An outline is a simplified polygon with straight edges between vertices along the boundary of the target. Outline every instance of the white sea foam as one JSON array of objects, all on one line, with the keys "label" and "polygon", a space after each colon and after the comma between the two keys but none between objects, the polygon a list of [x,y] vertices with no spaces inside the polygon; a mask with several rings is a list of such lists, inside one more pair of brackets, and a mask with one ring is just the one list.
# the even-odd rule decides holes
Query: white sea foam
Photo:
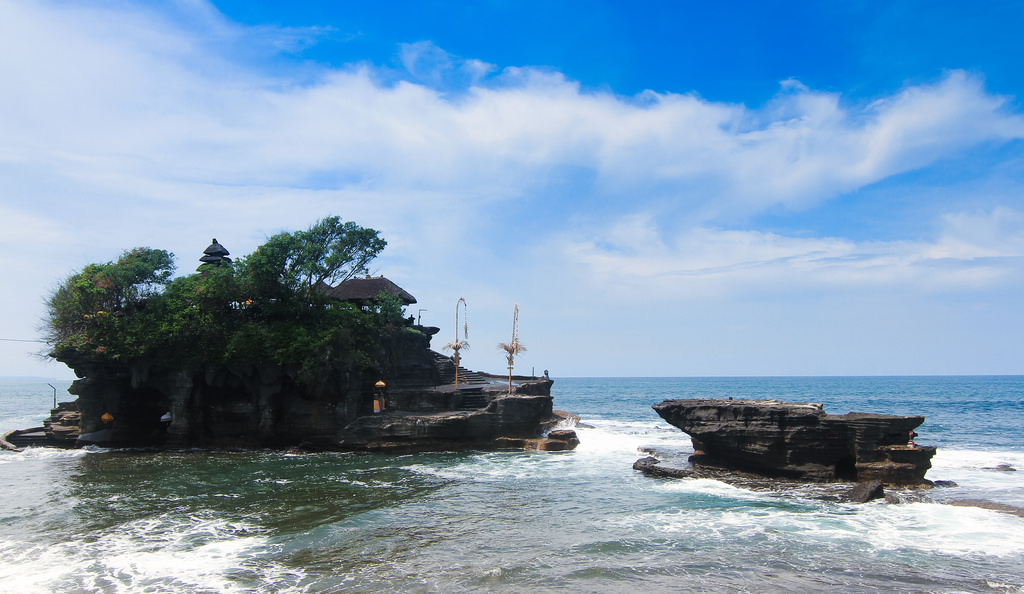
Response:
[{"label": "white sea foam", "polygon": [[651,488],[665,493],[709,495],[739,501],[765,500],[771,495],[753,491],[725,483],[717,480],[705,478],[689,478],[669,481],[655,481]]},{"label": "white sea foam", "polygon": [[[954,488],[935,489],[929,495],[935,500],[963,499],[984,499],[1013,506],[1024,507],[1024,450],[978,450],[947,448],[940,448],[933,460],[932,467],[928,472],[927,477],[932,480],[946,480],[954,482],[958,485]],[[1006,464],[1016,471],[997,470],[996,467]]]},{"label": "white sea foam", "polygon": [[49,544],[8,540],[0,543],[0,592],[93,590],[121,592],[181,590],[231,592],[252,591],[245,583],[265,579],[268,573],[282,571],[271,564],[261,563],[256,576],[247,562],[267,551],[268,540],[249,525],[220,519],[186,518],[163,516],[131,522],[113,530],[69,541]]},{"label": "white sea foam", "polygon": [[1024,450],[1016,449],[981,450],[950,448],[939,448],[932,460],[932,470],[948,471],[975,470],[986,468],[992,468],[1002,464],[1006,464],[1024,472]]},{"label": "white sea foam", "polygon": [[582,452],[598,454],[610,454],[617,453],[635,456],[640,448],[645,448],[692,452],[690,437],[675,428],[664,424],[640,422],[602,421],[586,422],[594,428],[580,428],[576,430],[581,443],[577,450]]},{"label": "white sea foam", "polygon": [[4,450],[0,450],[0,464],[5,464],[40,460],[59,459],[63,458],[70,459],[83,457],[94,451],[89,449],[63,449],[47,447],[28,447],[20,452],[16,452]]},{"label": "white sea foam", "polygon": [[928,503],[865,506],[857,516],[861,521],[864,537],[877,549],[888,550],[902,548],[917,549],[957,555],[968,554],[979,554],[997,557],[1024,554],[1024,519],[993,510]]},{"label": "white sea foam", "polygon": [[591,427],[576,427],[576,432],[581,444],[572,452],[502,452],[480,453],[454,466],[442,466],[427,464],[414,464],[400,467],[407,471],[448,480],[487,482],[501,482],[541,476],[582,476],[631,473],[630,467],[635,460],[642,455],[641,448],[653,448],[669,451],[693,452],[689,439],[686,435],[671,427],[643,422],[583,421]]},{"label": "white sea foam", "polygon": [[903,552],[937,553],[956,556],[975,555],[1010,557],[1024,555],[1024,519],[985,509],[957,507],[933,503],[846,505],[822,503],[802,505],[764,499],[763,505],[748,505],[760,495],[728,490],[719,485],[698,485],[696,480],[678,481],[692,484],[678,489],[681,495],[709,494],[736,501],[734,506],[722,501],[699,503],[690,498],[680,499],[678,510],[656,510],[605,518],[603,522],[617,531],[625,529],[655,534],[700,545],[735,547],[750,539],[782,540],[817,547],[840,545],[849,550],[871,550],[876,555]]}]

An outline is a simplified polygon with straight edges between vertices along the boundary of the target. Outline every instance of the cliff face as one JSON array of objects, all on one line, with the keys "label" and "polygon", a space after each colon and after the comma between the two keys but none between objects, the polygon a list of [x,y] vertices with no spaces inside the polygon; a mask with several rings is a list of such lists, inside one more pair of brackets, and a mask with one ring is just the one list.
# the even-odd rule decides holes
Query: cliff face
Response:
[{"label": "cliff face", "polygon": [[[380,449],[380,443],[400,443],[409,448],[454,447],[492,443],[500,437],[538,438],[552,417],[551,380],[523,381],[512,396],[500,385],[473,385],[455,389],[440,383],[452,362],[429,349],[430,337],[437,329],[423,328],[414,332],[399,330],[381,355],[379,369],[339,368],[312,381],[300,381],[297,372],[276,366],[210,366],[196,370],[169,367],[156,360],[137,360],[126,364],[93,354],[62,352],[59,358],[80,376],[68,391],[78,397],[80,441],[121,446],[192,447],[276,447],[300,445],[320,449]],[[382,394],[374,385],[379,379],[387,382],[383,394],[386,405],[383,413],[374,414],[374,399]]]},{"label": "cliff face", "polygon": [[98,359],[66,360],[80,378],[68,391],[78,396],[81,440],[132,446],[203,447],[232,446],[246,447],[329,442],[348,421],[359,414],[371,412],[372,400],[361,398],[363,393],[372,393],[372,382],[366,387],[360,374],[346,373],[322,379],[315,388],[299,384],[291,374],[276,366],[231,368],[214,367],[193,371],[161,367],[158,362],[136,361],[129,365],[116,365]]},{"label": "cliff face", "polygon": [[879,480],[891,484],[921,484],[936,448],[907,445],[913,430],[925,421],[921,416],[905,417],[863,413],[827,415],[819,404],[789,403],[773,401],[739,401],[716,399],[670,400],[652,406],[662,418],[691,436],[695,454],[692,458],[693,463],[731,467],[771,476],[780,476],[812,481],[843,480]]}]

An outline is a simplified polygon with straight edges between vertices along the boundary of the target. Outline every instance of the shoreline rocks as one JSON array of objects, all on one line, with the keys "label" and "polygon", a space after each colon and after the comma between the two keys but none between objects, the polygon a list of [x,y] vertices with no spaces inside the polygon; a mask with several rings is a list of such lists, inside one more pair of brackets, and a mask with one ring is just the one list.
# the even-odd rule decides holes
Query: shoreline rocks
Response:
[{"label": "shoreline rocks", "polygon": [[912,442],[913,430],[925,421],[921,416],[906,417],[868,413],[826,414],[820,404],[749,400],[695,399],[691,400],[670,400],[652,406],[662,418],[691,436],[695,453],[689,460],[694,466],[751,472],[759,475],[815,482],[842,481],[857,482],[874,480],[893,485],[927,485],[925,477],[936,448],[918,446]]},{"label": "shoreline rocks", "polygon": [[46,445],[68,447],[90,444],[108,447],[179,449],[188,448],[302,448],[308,450],[420,451],[510,447],[511,439],[530,449],[553,450],[574,448],[579,441],[564,435],[545,435],[573,415],[554,413],[550,378],[514,376],[511,392],[508,378],[458,369],[460,383],[455,386],[456,368],[452,360],[428,348],[436,328],[416,326],[413,332],[397,331],[380,368],[339,365],[312,380],[298,370],[272,365],[206,365],[196,369],[179,368],[151,359],[115,360],[96,354],[63,350],[58,357],[79,376],[68,391],[79,398],[53,410],[46,428]]}]

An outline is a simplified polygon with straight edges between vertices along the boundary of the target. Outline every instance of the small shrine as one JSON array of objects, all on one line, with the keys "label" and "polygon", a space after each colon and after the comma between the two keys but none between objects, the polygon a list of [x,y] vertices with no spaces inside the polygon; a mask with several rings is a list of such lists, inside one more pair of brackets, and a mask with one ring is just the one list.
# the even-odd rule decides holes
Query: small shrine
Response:
[{"label": "small shrine", "polygon": [[373,302],[382,291],[396,296],[405,307],[417,303],[415,297],[384,276],[372,277],[368,275],[364,278],[353,278],[343,281],[334,287],[321,283],[317,288],[329,297],[341,301],[355,303],[361,305],[367,305]]},{"label": "small shrine", "polygon": [[199,260],[203,263],[197,270],[202,271],[208,266],[218,267],[223,263],[230,263],[231,259],[227,257],[229,254],[228,250],[222,246],[214,237],[210,246],[205,249],[204,254]]}]

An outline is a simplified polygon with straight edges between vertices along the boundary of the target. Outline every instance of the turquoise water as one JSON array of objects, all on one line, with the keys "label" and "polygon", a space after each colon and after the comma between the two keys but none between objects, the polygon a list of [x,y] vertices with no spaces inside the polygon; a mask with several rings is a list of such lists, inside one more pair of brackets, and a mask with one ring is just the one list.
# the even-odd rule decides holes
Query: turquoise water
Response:
[{"label": "turquoise water", "polygon": [[[22,453],[0,452],[0,592],[414,592],[827,591],[1022,591],[1024,587],[1024,518],[984,509],[935,504],[952,499],[984,499],[1024,507],[1024,377],[941,377],[929,378],[554,378],[555,407],[577,413],[589,427],[577,429],[582,443],[574,453],[478,452],[405,455],[357,454],[291,455],[279,452],[154,452],[30,449]],[[814,499],[812,494],[755,492],[707,479],[663,480],[647,478],[630,469],[641,448],[685,455],[691,450],[688,437],[661,421],[649,406],[668,398],[727,397],[822,402],[829,413],[856,411],[927,415],[918,442],[941,447],[928,478],[954,480],[959,487],[928,491],[929,503],[848,505]],[[52,404],[52,391],[44,384],[0,383],[0,431],[38,425]],[[994,472],[982,468],[1008,463],[1022,472]]]}]

